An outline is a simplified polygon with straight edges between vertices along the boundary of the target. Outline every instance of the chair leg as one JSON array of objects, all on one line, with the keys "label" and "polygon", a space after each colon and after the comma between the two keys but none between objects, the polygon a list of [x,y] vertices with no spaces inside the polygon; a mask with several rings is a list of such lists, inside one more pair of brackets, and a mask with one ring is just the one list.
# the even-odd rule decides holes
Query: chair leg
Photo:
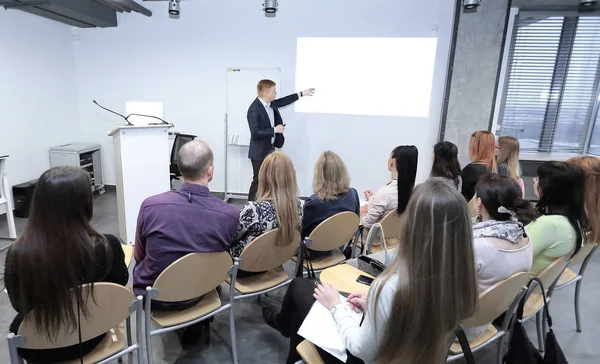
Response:
[{"label": "chair leg", "polygon": [[542,313],[543,307],[542,310],[538,311],[536,314],[536,325],[538,340],[538,348],[540,352],[544,352],[543,334],[542,331],[542,320],[543,318]]},{"label": "chair leg", "polygon": [[576,326],[577,332],[581,332],[582,330],[580,318],[580,309],[579,305],[580,293],[581,284],[582,280],[580,278],[580,280],[576,282],[576,285],[574,299],[574,306],[575,312]]},{"label": "chair leg", "polygon": [[127,317],[126,322],[126,344],[128,347],[131,346],[132,341],[131,334],[131,317]]},{"label": "chair leg", "polygon": [[237,345],[236,338],[236,334],[234,316],[234,311],[232,306],[229,311],[230,319],[230,327],[231,343],[232,349],[233,363],[236,364],[238,363]]}]

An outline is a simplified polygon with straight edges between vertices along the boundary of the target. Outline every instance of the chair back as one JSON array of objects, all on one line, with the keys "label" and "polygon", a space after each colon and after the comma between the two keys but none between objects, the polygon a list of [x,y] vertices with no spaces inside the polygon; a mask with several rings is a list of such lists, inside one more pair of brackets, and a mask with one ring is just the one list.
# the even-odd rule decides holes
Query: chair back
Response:
[{"label": "chair back", "polygon": [[294,233],[293,241],[285,245],[277,245],[277,239],[279,228],[276,228],[259,236],[244,248],[240,256],[242,263],[240,269],[251,272],[264,272],[281,266],[288,260],[294,256],[300,244],[301,239],[298,231]]},{"label": "chair back", "polygon": [[493,321],[503,313],[507,311],[516,300],[529,280],[529,272],[519,272],[497,283],[480,294],[479,299],[477,312],[471,318],[460,324],[464,326],[473,327],[488,324]]},{"label": "chair back", "polygon": [[381,220],[380,224],[382,228],[384,237],[387,239],[394,238],[400,239],[401,233],[402,233],[401,228],[401,222],[403,215],[397,213],[397,210],[393,210]]},{"label": "chair back", "polygon": [[[170,160],[171,167],[173,168],[177,166],[177,159],[178,153],[181,147],[188,142],[193,140],[198,136],[194,135],[178,133],[175,133],[174,141],[171,153]],[[178,172],[178,166],[177,169]]]},{"label": "chair back", "polygon": [[227,279],[229,271],[233,263],[230,255],[226,252],[215,252],[213,253],[191,253],[177,260],[168,266],[157,278],[153,286],[158,292],[158,296],[154,299],[165,302],[176,302],[190,300],[201,296],[214,289]]},{"label": "chair back", "polygon": [[[558,258],[540,273],[536,276],[542,281],[545,290],[549,290],[559,278],[567,266],[569,262],[569,255]],[[539,285],[535,290],[539,291]]]},{"label": "chair back", "polygon": [[359,225],[359,218],[354,212],[346,211],[336,214],[326,219],[317,226],[309,236],[312,242],[309,248],[318,251],[331,251],[349,242],[353,237]]},{"label": "chair back", "polygon": [[598,243],[586,243],[584,244],[583,244],[578,253],[573,257],[569,263],[568,267],[575,266],[582,264],[587,257],[592,255],[598,247]]},{"label": "chair back", "polygon": [[[94,283],[92,295],[91,284],[82,285],[82,291],[89,314],[86,318],[82,311],[79,316],[81,320],[81,338],[83,342],[101,335],[123,322],[133,313],[132,306],[135,301],[135,295],[127,288],[117,284],[105,282]],[[57,337],[53,340],[49,340],[46,334],[37,332],[32,311],[25,317],[18,330],[18,335],[26,337],[26,342],[19,347],[26,349],[51,349],[79,344],[79,328],[60,328]],[[73,309],[77,318],[77,303],[73,293]]]}]

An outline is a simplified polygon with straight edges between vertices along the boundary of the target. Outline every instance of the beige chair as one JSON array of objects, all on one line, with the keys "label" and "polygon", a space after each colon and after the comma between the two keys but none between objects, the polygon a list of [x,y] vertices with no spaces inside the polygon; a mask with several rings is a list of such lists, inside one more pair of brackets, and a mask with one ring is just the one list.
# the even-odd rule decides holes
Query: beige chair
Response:
[{"label": "beige chair", "polygon": [[[394,210],[384,217],[380,222],[373,225],[368,234],[366,239],[367,255],[381,251],[382,247],[388,249],[395,247],[399,242],[399,238],[401,235],[401,227],[402,215],[400,215]],[[374,246],[374,242],[378,237],[380,244]]]},{"label": "beige chair", "polygon": [[[558,283],[556,284],[555,291],[576,283],[574,299],[574,303],[577,332],[582,332],[580,317],[579,303],[581,286],[583,277],[590,259],[598,247],[598,243],[587,243],[582,246],[580,250],[571,260],[568,266],[560,277]],[[580,265],[578,273],[575,273],[571,268]]]},{"label": "beige chair", "polygon": [[[216,288],[229,277],[235,283],[238,264],[232,264],[231,256],[226,252],[216,252],[214,253],[190,253],[169,265],[157,278],[153,286],[146,288],[145,315],[145,330],[147,357],[147,363],[152,364],[153,360],[152,351],[152,336],[172,331],[189,326],[210,318],[223,311],[229,310],[231,343],[232,347],[233,362],[237,363],[237,352],[234,319],[232,311],[234,292],[231,288],[229,302],[225,304],[222,303]],[[178,311],[160,311],[151,309],[151,300],[157,300],[163,302],[178,302],[190,300],[202,296],[202,299],[192,307]],[[160,328],[152,330],[152,321]]]},{"label": "beige chair", "polygon": [[[331,251],[331,255],[320,258],[311,259],[313,269],[317,272],[330,267],[337,265],[345,260],[345,256],[340,252],[339,248],[352,240],[359,226],[359,217],[353,212],[345,211],[332,216],[320,223],[304,241],[305,246],[316,251]],[[308,263],[304,261],[304,268],[308,269]]]},{"label": "beige chair", "polygon": [[261,273],[250,276],[237,278],[234,283],[235,289],[241,294],[235,296],[235,300],[258,296],[289,284],[292,280],[285,271],[282,266],[285,262],[289,260],[297,253],[300,243],[300,233],[295,233],[293,241],[286,245],[277,245],[277,237],[278,229],[274,229],[261,235],[248,244],[243,250],[240,256],[236,260],[244,271]]},{"label": "beige chair", "polygon": [[[81,320],[81,341],[84,342],[106,333],[105,337],[94,350],[83,357],[83,362],[103,364],[119,359],[128,354],[136,352],[138,364],[143,362],[142,341],[142,296],[137,297],[127,288],[117,284],[104,282],[94,283],[93,299],[89,292],[91,285],[87,284],[82,286],[89,316],[85,317],[81,311],[78,316]],[[8,333],[8,342],[11,364],[23,364],[23,359],[19,357],[17,348],[30,349],[52,349],[75,345],[79,345],[79,329],[61,328],[55,340],[51,342],[45,334],[37,332],[32,313],[29,313],[21,324],[16,335],[12,333]],[[131,336],[130,317],[134,312],[136,316],[136,344],[131,343]],[[73,311],[78,311],[76,302],[74,298]],[[67,362],[72,364],[80,363],[80,359]],[[127,332],[125,336],[125,325]]]},{"label": "beige chair", "polygon": [[[538,347],[540,351],[544,351],[544,335],[547,330],[547,324],[543,317],[542,309],[544,305],[543,295],[538,284],[533,282],[526,294],[526,301],[524,306],[522,322],[525,322],[536,316],[536,322],[538,341]],[[547,302],[549,305],[556,283],[569,263],[570,256],[568,255],[557,259],[546,268],[536,277],[542,281],[546,294]]]},{"label": "beige chair", "polygon": [[324,362],[320,356],[315,346],[311,342],[307,340],[303,340],[296,348],[297,351],[303,360],[307,364],[324,364]]},{"label": "beige chair", "polygon": [[130,265],[133,257],[134,251],[134,250],[133,246],[125,244],[121,244],[124,254],[125,265],[129,268]]},{"label": "beige chair", "polygon": [[[487,328],[483,334],[469,342],[472,352],[474,352],[498,340],[497,363],[502,363],[504,337],[509,330],[509,325],[518,305],[526,291],[524,287],[529,280],[529,273],[525,272],[518,272],[506,279],[497,283],[479,295],[478,309],[474,316],[460,324],[464,327],[476,327],[488,324]],[[450,348],[450,355],[447,360],[449,362],[464,357],[460,344],[457,342],[453,342]],[[504,313],[506,313],[502,326],[498,328],[491,324],[494,320]]]}]

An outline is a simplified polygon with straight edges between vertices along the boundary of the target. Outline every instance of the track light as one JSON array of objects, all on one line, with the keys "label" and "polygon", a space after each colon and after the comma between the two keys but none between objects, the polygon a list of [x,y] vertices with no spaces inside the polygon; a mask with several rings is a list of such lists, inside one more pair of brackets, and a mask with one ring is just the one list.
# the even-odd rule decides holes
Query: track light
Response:
[{"label": "track light", "polygon": [[580,0],[580,6],[586,8],[588,8],[596,5],[597,4],[597,0]]},{"label": "track light", "polygon": [[278,3],[277,0],[265,0],[265,1],[263,4],[263,10],[268,14],[272,14],[276,13],[278,7]]},{"label": "track light", "polygon": [[171,18],[178,18],[180,14],[180,0],[170,0],[169,5],[169,14]]},{"label": "track light", "polygon": [[463,0],[463,8],[466,10],[473,10],[480,6],[481,0]]}]

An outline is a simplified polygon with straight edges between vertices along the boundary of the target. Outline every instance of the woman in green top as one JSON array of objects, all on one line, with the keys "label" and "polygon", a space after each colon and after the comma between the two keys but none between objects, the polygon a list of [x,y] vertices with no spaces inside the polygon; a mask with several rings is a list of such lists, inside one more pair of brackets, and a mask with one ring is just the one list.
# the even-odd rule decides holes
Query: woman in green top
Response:
[{"label": "woman in green top", "polygon": [[556,259],[569,254],[576,254],[584,241],[586,221],[584,207],[585,174],[582,168],[576,165],[565,162],[557,162],[553,161],[542,163],[537,170],[537,175],[534,179],[534,191],[539,200],[536,209],[541,216],[526,227],[526,231],[530,238],[534,248],[533,263],[530,274],[536,276]]}]

